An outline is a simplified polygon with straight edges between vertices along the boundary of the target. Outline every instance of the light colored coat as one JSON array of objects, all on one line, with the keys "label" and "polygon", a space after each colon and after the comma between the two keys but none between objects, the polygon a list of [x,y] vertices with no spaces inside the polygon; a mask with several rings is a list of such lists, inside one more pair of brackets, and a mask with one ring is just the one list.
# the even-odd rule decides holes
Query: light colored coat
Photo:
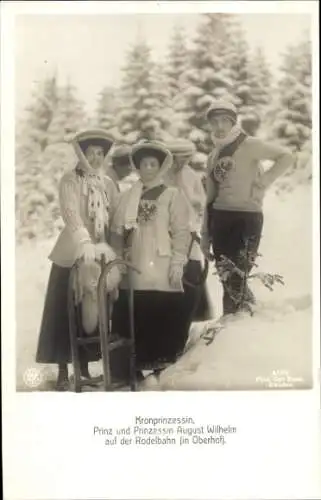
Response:
[{"label": "light colored coat", "polygon": [[[206,196],[200,175],[199,175],[188,165],[186,165],[176,173],[172,171],[169,172],[166,178],[167,185],[174,186],[180,189],[183,194],[186,198],[188,206],[190,231],[199,234],[201,230],[206,204]],[[194,260],[202,260],[202,253],[198,243],[194,242],[191,252],[190,258]]]},{"label": "light colored coat", "polygon": [[[65,174],[60,181],[59,190],[59,202],[61,215],[64,222],[65,226],[58,237],[57,241],[49,257],[50,260],[59,266],[69,268],[73,265],[79,253],[79,249],[82,242],[89,239],[94,243],[100,243],[93,238],[93,223],[88,216],[88,195],[84,195],[81,189],[81,181],[74,170]],[[116,189],[112,180],[104,176],[105,191],[109,202],[109,215],[111,221],[118,201],[118,195]]]},{"label": "light colored coat", "polygon": [[[177,262],[183,265],[187,260],[186,256],[190,242],[190,236],[188,207],[185,196],[175,187],[169,187],[155,200],[156,213],[150,220],[139,224],[132,234],[131,246],[129,252],[129,258],[133,265],[139,269],[141,274],[132,273],[132,282],[134,289],[139,290],[178,291],[169,284],[169,275],[170,265]],[[125,208],[128,204],[132,188],[123,193],[114,217],[111,228],[111,244],[120,256],[123,256],[124,248],[124,218]],[[128,284],[126,276],[120,287],[127,288]],[[156,244],[161,236],[162,249]]]}]

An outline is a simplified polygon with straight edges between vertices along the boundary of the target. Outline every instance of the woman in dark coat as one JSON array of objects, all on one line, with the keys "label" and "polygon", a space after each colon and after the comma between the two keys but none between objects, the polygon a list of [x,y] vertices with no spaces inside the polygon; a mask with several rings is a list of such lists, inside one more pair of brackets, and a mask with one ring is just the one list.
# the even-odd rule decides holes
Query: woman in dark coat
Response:
[{"label": "woman in dark coat", "polygon": [[[37,363],[52,364],[58,364],[57,390],[66,390],[68,386],[68,365],[71,361],[71,352],[68,317],[68,291],[70,271],[77,258],[82,258],[85,264],[89,264],[95,261],[97,244],[112,258],[114,254],[108,244],[108,228],[116,206],[118,196],[113,183],[109,178],[103,175],[103,162],[113,143],[113,139],[102,130],[89,130],[76,135],[73,141],[73,145],[79,159],[77,166],[62,177],[59,188],[59,200],[60,210],[65,226],[59,236],[54,248],[49,257],[52,264],[44,307],[36,358]],[[80,347],[80,355],[81,375],[86,378],[90,378],[87,362],[100,360],[100,345],[92,345]]]}]

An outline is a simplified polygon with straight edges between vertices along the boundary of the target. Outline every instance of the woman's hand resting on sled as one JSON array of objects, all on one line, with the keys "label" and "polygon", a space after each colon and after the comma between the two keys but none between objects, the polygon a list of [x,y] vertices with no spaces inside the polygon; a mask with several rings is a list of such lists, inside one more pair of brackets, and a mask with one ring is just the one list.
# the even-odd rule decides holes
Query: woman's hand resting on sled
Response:
[{"label": "woman's hand resting on sled", "polygon": [[92,242],[88,241],[87,241],[83,243],[82,244],[79,250],[79,254],[78,257],[83,259],[85,263],[89,263],[94,261],[96,256],[96,251],[95,246]]}]

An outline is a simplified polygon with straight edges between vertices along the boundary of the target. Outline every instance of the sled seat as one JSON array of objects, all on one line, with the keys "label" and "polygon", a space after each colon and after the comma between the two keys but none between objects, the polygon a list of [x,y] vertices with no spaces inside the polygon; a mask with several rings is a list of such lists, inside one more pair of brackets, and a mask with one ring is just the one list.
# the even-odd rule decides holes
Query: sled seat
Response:
[{"label": "sled seat", "polygon": [[[81,261],[77,260],[71,269],[68,294],[69,331],[71,347],[72,363],[74,372],[73,383],[73,388],[74,392],[80,392],[84,386],[95,387],[103,381],[103,391],[112,391],[123,388],[128,384],[123,380],[112,381],[112,376],[110,362],[110,353],[115,350],[127,347],[129,352],[128,360],[129,366],[129,383],[131,391],[136,391],[136,370],[135,347],[134,318],[134,301],[133,288],[129,287],[130,333],[130,338],[123,338],[116,334],[111,334],[111,319],[112,303],[111,296],[106,291],[106,278],[111,269],[118,264],[127,267],[128,271],[140,272],[127,261],[120,259],[116,259],[106,264],[105,257],[103,254],[100,261],[101,271],[97,288],[98,310],[98,325],[99,335],[89,336],[79,336],[81,317],[76,313],[74,284],[76,281],[75,276],[79,269]],[[80,368],[79,347],[96,343],[100,345],[102,358],[103,371],[103,375],[98,377],[93,377],[89,379],[81,377]]]}]

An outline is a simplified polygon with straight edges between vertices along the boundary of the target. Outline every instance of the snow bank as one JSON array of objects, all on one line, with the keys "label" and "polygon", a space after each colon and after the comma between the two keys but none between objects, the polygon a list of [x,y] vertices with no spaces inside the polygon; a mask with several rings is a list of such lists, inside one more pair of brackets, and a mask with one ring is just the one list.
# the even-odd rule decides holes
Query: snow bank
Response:
[{"label": "snow bank", "polygon": [[[278,307],[274,304],[260,310],[252,318],[247,315],[241,316],[228,323],[216,336],[213,342],[208,346],[202,341],[174,366],[163,373],[160,380],[159,389],[166,390],[229,390],[273,388],[306,388],[311,386],[311,336],[310,301],[308,297],[296,303],[285,303]],[[147,380],[146,389],[150,387]]]},{"label": "snow bank", "polygon": [[[279,197],[273,192],[268,195],[265,202],[265,220],[260,251],[263,255],[258,261],[260,271],[283,274],[286,286],[277,286],[272,293],[257,282],[252,285],[258,300],[257,308],[253,317],[242,315],[226,323],[225,327],[217,334],[213,343],[207,346],[201,338],[195,345],[177,364],[164,371],[158,385],[153,378],[146,379],[145,390],[213,390],[279,388],[311,388],[312,380],[312,266],[311,260],[312,221],[311,187],[307,185],[297,186],[294,192]],[[221,314],[221,289],[216,277],[210,276],[209,283],[213,302],[216,306],[217,317]],[[195,325],[192,335],[198,339],[205,325]]]}]

